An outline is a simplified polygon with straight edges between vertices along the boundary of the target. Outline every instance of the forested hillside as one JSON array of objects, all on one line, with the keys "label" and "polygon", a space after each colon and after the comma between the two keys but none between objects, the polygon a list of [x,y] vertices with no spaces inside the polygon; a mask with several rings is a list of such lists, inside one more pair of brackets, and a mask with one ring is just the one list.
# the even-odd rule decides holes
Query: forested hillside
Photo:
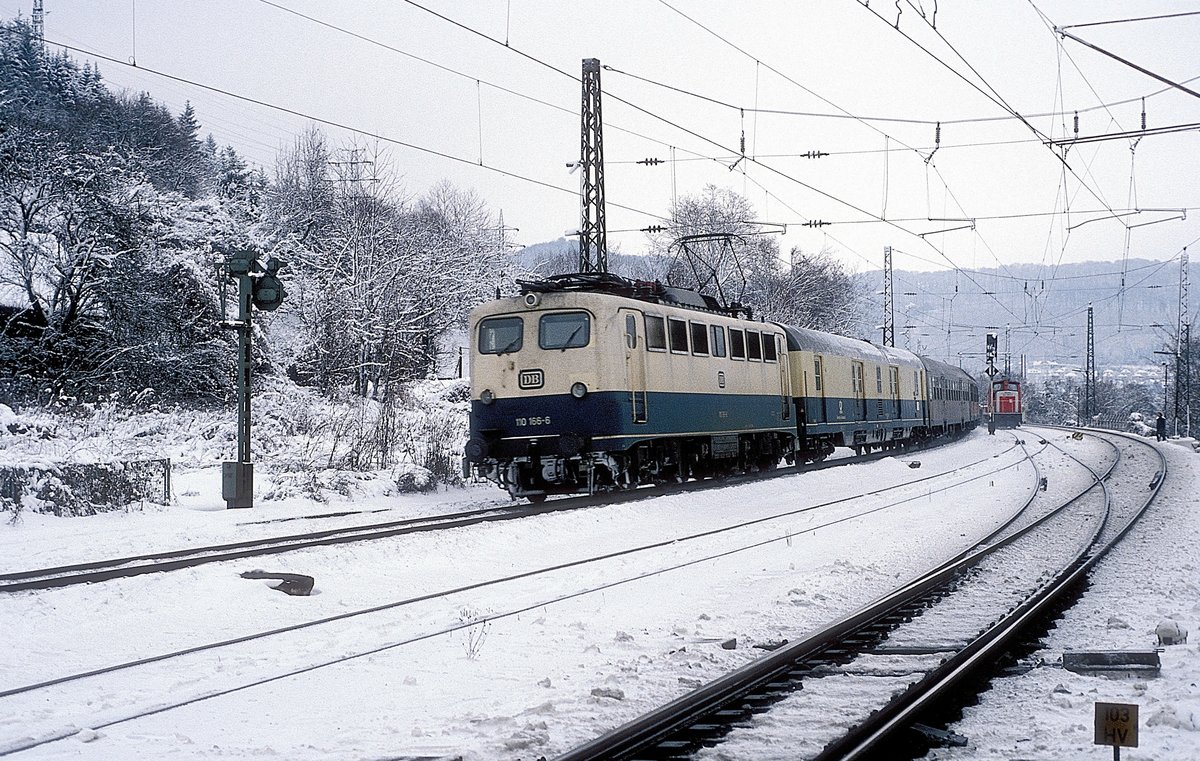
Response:
[{"label": "forested hillside", "polygon": [[439,337],[494,286],[498,248],[489,210],[474,194],[443,184],[414,199],[380,177],[384,156],[372,155],[372,177],[334,172],[335,148],[315,129],[281,153],[276,167],[251,169],[235,150],[205,138],[191,106],[174,115],[146,94],[113,93],[98,69],[43,49],[22,21],[0,28],[0,398],[43,404],[66,400],[217,400],[228,396],[232,381],[232,334],[221,327],[216,266],[229,250],[246,248],[283,259],[290,298],[283,308],[260,322],[256,357],[260,365],[324,389],[347,388],[378,399],[404,379],[424,377],[433,366]]}]

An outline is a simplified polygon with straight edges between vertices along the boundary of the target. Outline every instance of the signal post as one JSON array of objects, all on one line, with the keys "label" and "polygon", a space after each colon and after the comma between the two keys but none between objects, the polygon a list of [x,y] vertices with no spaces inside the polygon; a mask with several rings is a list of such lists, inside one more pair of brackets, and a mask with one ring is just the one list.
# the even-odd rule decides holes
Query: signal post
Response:
[{"label": "signal post", "polygon": [[222,318],[226,312],[226,285],[231,281],[236,283],[238,299],[238,314],[235,320],[222,319],[222,325],[236,330],[238,335],[237,386],[237,459],[222,463],[222,495],[227,503],[227,508],[249,508],[253,506],[253,467],[250,444],[251,424],[252,338],[252,315],[254,310],[274,311],[282,302],[286,293],[277,275],[284,263],[281,259],[273,258],[262,264],[253,250],[241,249],[228,253],[225,261],[218,266]]}]

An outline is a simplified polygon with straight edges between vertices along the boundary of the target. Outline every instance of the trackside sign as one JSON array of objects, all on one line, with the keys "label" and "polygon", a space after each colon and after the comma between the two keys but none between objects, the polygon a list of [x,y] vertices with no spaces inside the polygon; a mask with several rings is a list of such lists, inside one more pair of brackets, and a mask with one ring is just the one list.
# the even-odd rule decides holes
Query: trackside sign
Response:
[{"label": "trackside sign", "polygon": [[1117,747],[1138,747],[1138,704],[1129,704],[1095,703],[1095,744]]}]

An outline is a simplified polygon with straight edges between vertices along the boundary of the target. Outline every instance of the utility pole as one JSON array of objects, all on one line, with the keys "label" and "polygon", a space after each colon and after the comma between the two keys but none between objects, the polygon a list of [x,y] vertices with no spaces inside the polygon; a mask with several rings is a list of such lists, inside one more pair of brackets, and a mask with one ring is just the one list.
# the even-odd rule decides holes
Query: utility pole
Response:
[{"label": "utility pole", "polygon": [[579,272],[607,272],[606,227],[604,189],[600,68],[599,59],[590,58],[582,60],[581,155],[579,167],[581,173],[581,222],[579,232]]},{"label": "utility pole", "polygon": [[1096,389],[1093,309],[1089,303],[1087,314],[1086,360],[1085,371],[1085,388],[1084,411],[1085,425],[1096,412]]},{"label": "utility pole", "polygon": [[894,309],[893,288],[892,247],[887,245],[884,249],[884,282],[883,287],[884,307],[883,346],[895,347],[894,332]]},{"label": "utility pole", "polygon": [[1177,341],[1176,348],[1175,429],[1176,436],[1180,434],[1181,417],[1185,437],[1190,434],[1190,325],[1188,301],[1189,277],[1188,251],[1186,247],[1182,251],[1180,275]]}]

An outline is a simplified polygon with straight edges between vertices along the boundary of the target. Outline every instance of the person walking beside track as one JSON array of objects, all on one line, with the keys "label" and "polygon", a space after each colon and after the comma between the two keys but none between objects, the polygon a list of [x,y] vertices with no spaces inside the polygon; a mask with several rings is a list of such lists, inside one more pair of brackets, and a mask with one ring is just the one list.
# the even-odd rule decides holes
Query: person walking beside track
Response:
[{"label": "person walking beside track", "polygon": [[1166,440],[1166,420],[1162,412],[1159,412],[1156,421],[1156,427],[1157,441],[1161,442]]}]

